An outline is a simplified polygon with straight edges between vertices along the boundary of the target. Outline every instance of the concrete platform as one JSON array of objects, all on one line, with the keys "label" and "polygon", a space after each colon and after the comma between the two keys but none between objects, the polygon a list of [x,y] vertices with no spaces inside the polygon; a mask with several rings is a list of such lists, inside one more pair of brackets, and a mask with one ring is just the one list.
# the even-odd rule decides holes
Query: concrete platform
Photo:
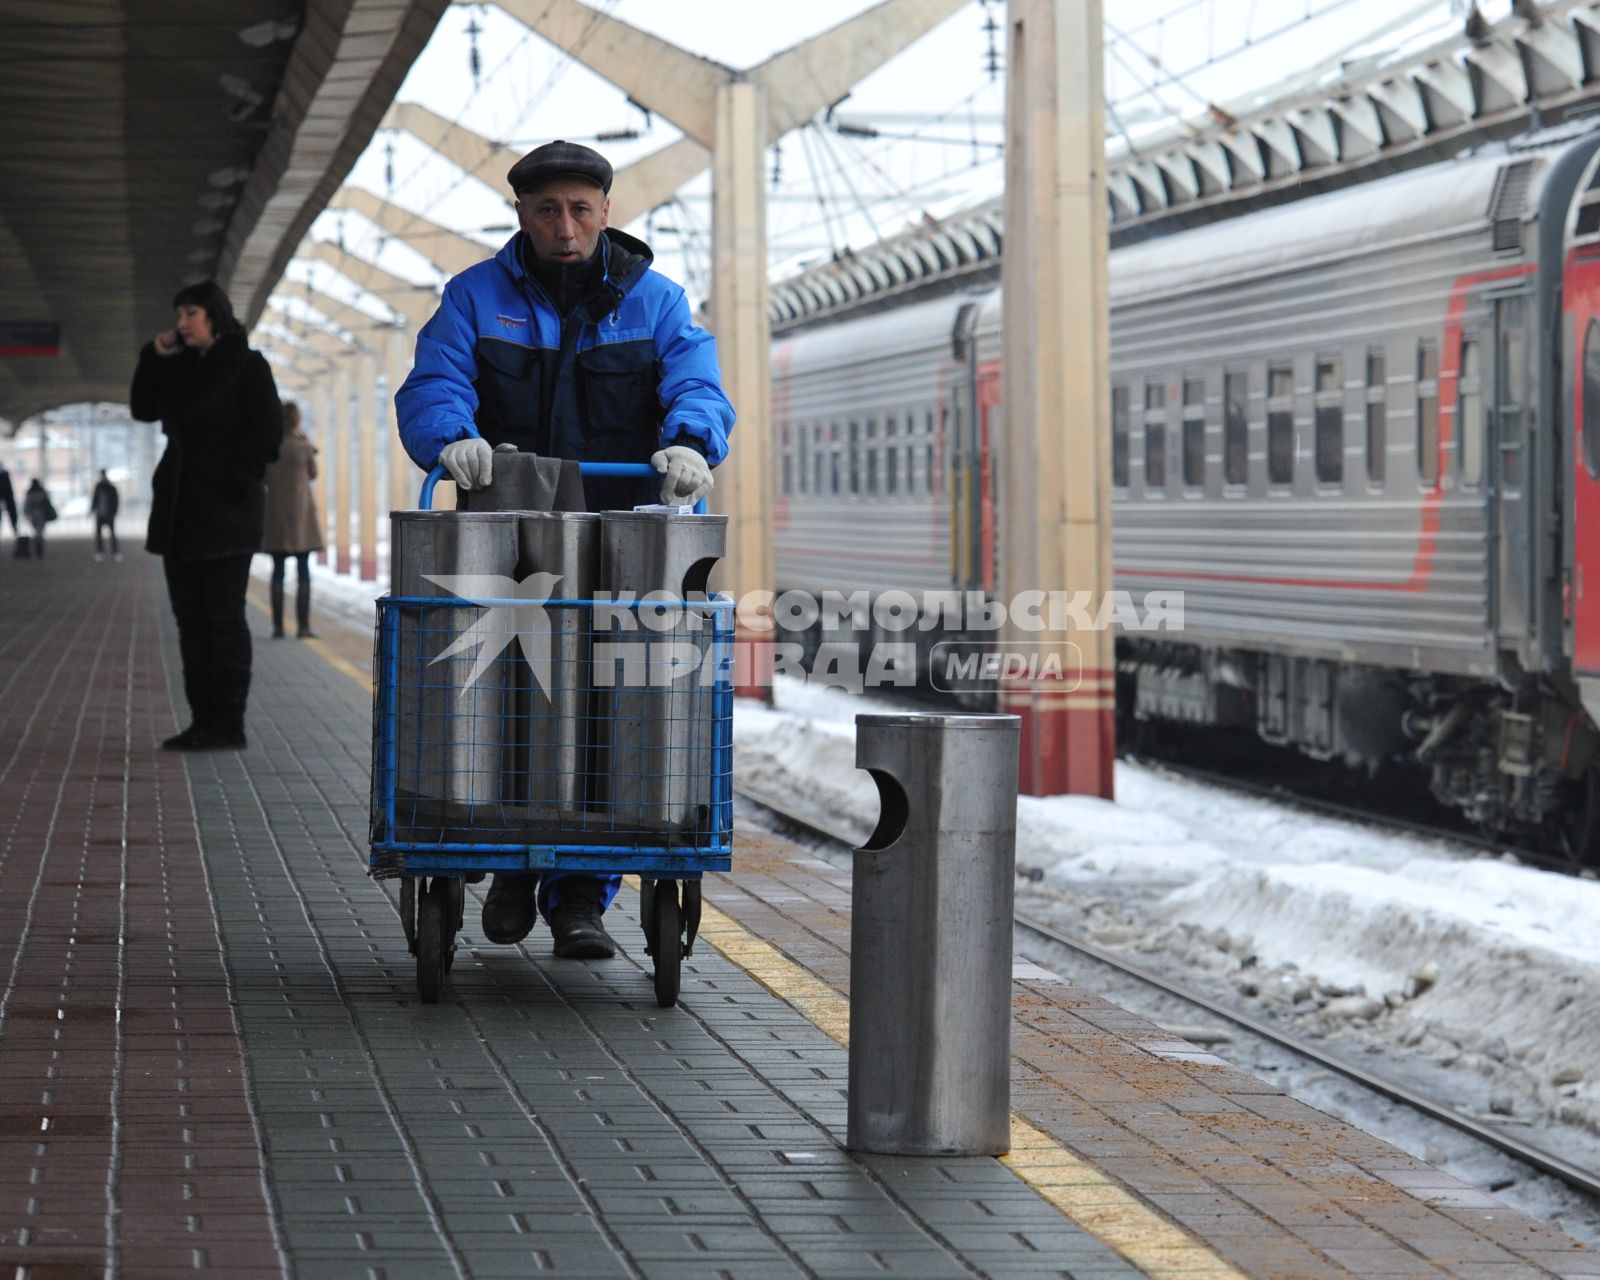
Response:
[{"label": "concrete platform", "polygon": [[178,725],[176,649],[156,561],[136,552],[121,564],[95,564],[86,543],[60,540],[44,562],[0,562],[0,1174],[0,1268],[19,1278],[225,1274],[233,1277],[670,1276],[1341,1277],[1600,1277],[1600,1260],[1560,1234],[1064,982],[1024,975],[1016,984],[1014,1152],[1004,1159],[914,1160],[854,1157],[843,1150],[849,889],[846,875],[773,838],[741,828],[733,874],[708,882],[704,941],[686,964],[681,1007],[657,1009],[630,890],[607,917],[629,954],[607,963],[553,961],[542,929],[517,949],[479,944],[470,900],[466,942],[441,1005],[420,1005],[391,894],[366,876],[370,636],[325,624],[321,641],[267,640],[260,613],[248,751],[183,758],[155,748]]}]

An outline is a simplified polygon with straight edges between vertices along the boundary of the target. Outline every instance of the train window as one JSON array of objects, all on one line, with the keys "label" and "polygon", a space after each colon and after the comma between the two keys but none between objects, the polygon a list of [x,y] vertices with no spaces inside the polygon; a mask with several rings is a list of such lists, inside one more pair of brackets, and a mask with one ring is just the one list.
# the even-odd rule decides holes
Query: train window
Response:
[{"label": "train window", "polygon": [[824,431],[823,425],[819,424],[814,427],[812,465],[812,493],[820,495],[825,491],[823,481],[826,455],[823,445]]},{"label": "train window", "polygon": [[1386,445],[1386,354],[1380,347],[1369,351],[1366,361],[1365,448],[1368,479],[1373,486],[1381,488],[1385,482]]},{"label": "train window", "polygon": [[1223,448],[1224,482],[1231,486],[1242,486],[1248,483],[1248,374],[1244,371],[1229,371],[1224,376],[1224,441]]},{"label": "train window", "polygon": [[1150,421],[1145,427],[1145,486],[1147,492],[1163,492],[1166,484],[1166,424]]},{"label": "train window", "polygon": [[1188,487],[1195,488],[1203,486],[1205,478],[1205,382],[1203,377],[1184,379],[1182,390],[1183,407],[1182,452],[1183,483]]},{"label": "train window", "polygon": [[858,495],[861,491],[861,461],[860,428],[858,423],[851,421],[848,425],[848,435],[847,439],[848,457],[847,461],[849,486],[848,491],[851,495]]},{"label": "train window", "polygon": [[791,448],[792,433],[790,426],[784,426],[781,430],[780,448],[781,462],[780,494],[787,496],[792,492],[793,474],[793,459]]},{"label": "train window", "polygon": [[839,495],[841,491],[842,470],[841,463],[841,444],[839,427],[837,423],[830,426],[830,448],[829,452],[830,464],[830,492],[834,495]]},{"label": "train window", "polygon": [[1582,391],[1583,399],[1582,415],[1583,451],[1586,469],[1592,479],[1600,479],[1600,323],[1591,318],[1585,336]]},{"label": "train window", "polygon": [[1129,480],[1129,423],[1130,419],[1129,388],[1125,385],[1113,386],[1111,396],[1112,420],[1112,476],[1114,487],[1127,488]]},{"label": "train window", "polygon": [[897,496],[899,481],[899,471],[898,467],[899,451],[897,447],[891,446],[885,450],[884,461],[885,472],[884,477],[884,485],[885,493],[891,496]]},{"label": "train window", "polygon": [[1438,380],[1439,365],[1437,344],[1429,338],[1419,341],[1417,361],[1416,404],[1416,441],[1418,474],[1422,485],[1430,488],[1437,485],[1439,478]]},{"label": "train window", "polygon": [[1292,363],[1269,365],[1267,393],[1268,479],[1272,485],[1287,485],[1293,482],[1295,459],[1294,383]]},{"label": "train window", "polygon": [[1166,482],[1166,387],[1162,380],[1150,380],[1145,385],[1145,488],[1147,492],[1164,490]]},{"label": "train window", "polygon": [[1314,448],[1316,477],[1319,484],[1336,485],[1342,482],[1343,472],[1344,398],[1341,360],[1324,358],[1316,362],[1314,400]]},{"label": "train window", "polygon": [[1460,460],[1460,477],[1463,487],[1471,488],[1479,486],[1483,481],[1485,450],[1485,418],[1482,394],[1480,342],[1475,338],[1464,338],[1461,345],[1458,387],[1458,424]]}]

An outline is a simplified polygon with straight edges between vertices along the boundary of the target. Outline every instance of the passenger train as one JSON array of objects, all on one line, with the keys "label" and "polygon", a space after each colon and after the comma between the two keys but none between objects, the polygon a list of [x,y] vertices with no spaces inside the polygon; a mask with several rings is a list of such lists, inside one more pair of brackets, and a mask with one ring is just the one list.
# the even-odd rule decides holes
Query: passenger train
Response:
[{"label": "passenger train", "polygon": [[[1555,836],[1585,861],[1600,856],[1600,183],[1600,132],[1556,145],[1503,148],[1114,250],[1111,256],[1111,443],[1116,587],[1184,592],[1184,630],[1117,638],[1120,722],[1250,728],[1266,741],[1373,770],[1400,759],[1425,765],[1436,797],[1496,834]],[[775,567],[779,591],[995,591],[1003,425],[1000,292],[991,286],[802,329],[774,339]]]}]

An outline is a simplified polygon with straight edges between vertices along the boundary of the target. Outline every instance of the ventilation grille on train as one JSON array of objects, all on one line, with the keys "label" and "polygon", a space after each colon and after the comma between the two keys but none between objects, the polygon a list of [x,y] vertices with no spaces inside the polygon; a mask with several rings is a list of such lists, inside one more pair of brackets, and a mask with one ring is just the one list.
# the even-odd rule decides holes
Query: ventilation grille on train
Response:
[{"label": "ventilation grille on train", "polygon": [[1499,172],[1490,203],[1490,213],[1493,225],[1493,250],[1521,252],[1523,247],[1522,236],[1522,215],[1531,181],[1534,161],[1530,159],[1514,161]]}]

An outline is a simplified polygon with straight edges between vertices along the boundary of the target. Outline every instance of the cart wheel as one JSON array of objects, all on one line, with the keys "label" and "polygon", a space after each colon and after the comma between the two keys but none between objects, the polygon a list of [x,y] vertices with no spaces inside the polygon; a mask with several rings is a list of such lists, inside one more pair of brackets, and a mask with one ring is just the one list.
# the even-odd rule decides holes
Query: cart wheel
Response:
[{"label": "cart wheel", "polygon": [[414,955],[416,951],[416,890],[417,880],[413,877],[406,877],[401,880],[400,889],[400,910],[402,929],[407,946],[408,954]]},{"label": "cart wheel", "polygon": [[655,961],[654,987],[658,1005],[663,1008],[674,1007],[680,990],[681,966],[683,954],[678,886],[676,881],[656,881],[654,889],[654,907],[650,949]]},{"label": "cart wheel", "polygon": [[448,955],[451,945],[449,923],[447,919],[448,903],[447,881],[436,878],[431,881],[420,897],[418,907],[416,956],[417,960],[417,987],[422,1003],[433,1004],[439,1001],[448,965]]},{"label": "cart wheel", "polygon": [[444,970],[447,974],[452,970],[457,950],[456,941],[463,923],[464,913],[464,895],[465,885],[463,879],[452,878],[442,881],[446,891],[444,911],[447,928],[446,944],[444,948]]}]

